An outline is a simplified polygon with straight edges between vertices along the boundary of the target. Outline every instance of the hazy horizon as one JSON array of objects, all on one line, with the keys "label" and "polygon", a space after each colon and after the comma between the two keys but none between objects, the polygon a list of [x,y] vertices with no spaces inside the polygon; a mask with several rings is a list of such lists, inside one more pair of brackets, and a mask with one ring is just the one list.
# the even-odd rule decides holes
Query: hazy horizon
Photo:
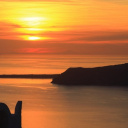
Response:
[{"label": "hazy horizon", "polygon": [[122,56],[116,55],[94,55],[35,55],[29,54],[31,55],[21,54],[12,55],[8,54],[3,54],[5,55],[0,55],[0,74],[59,74],[71,67],[83,67],[87,68],[94,67],[98,67],[112,65],[127,63],[128,63],[128,56],[120,55]]}]

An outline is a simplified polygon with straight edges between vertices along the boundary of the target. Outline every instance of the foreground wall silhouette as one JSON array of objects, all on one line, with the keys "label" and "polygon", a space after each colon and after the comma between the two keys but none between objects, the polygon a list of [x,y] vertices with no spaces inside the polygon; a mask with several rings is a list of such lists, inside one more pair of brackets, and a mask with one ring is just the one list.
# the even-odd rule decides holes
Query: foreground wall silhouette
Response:
[{"label": "foreground wall silhouette", "polygon": [[18,101],[15,108],[15,113],[13,114],[12,115],[7,105],[3,103],[0,103],[0,128],[21,128],[21,113],[22,105],[22,101]]},{"label": "foreground wall silhouette", "polygon": [[55,78],[53,79],[52,83],[56,84],[67,85],[124,85],[128,86],[128,63],[124,64],[116,65],[100,67],[92,68],[70,68],[68,69],[63,73],[59,75]]}]

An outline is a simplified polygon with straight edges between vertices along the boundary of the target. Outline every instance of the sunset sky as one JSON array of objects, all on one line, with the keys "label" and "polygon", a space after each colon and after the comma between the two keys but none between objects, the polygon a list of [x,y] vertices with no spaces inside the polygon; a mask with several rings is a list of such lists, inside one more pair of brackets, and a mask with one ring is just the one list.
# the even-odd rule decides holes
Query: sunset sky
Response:
[{"label": "sunset sky", "polygon": [[32,54],[30,53],[37,54],[84,54],[86,55],[91,54],[124,55],[128,55],[128,0],[0,0],[0,10],[1,8],[0,15],[0,54],[27,54],[25,53]]}]

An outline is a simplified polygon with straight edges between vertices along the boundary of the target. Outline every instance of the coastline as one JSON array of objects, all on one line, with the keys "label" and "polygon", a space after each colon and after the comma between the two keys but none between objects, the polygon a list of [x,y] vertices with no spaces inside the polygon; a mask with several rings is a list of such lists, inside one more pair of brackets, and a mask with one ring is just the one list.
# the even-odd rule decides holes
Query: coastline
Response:
[{"label": "coastline", "polygon": [[57,77],[59,74],[2,74],[1,76],[0,74],[0,78],[19,78],[32,79],[49,79]]},{"label": "coastline", "polygon": [[87,68],[78,67],[76,68],[68,68],[67,70],[56,77],[54,78],[53,79],[51,83],[55,84],[64,85],[123,85],[128,86],[128,63],[123,63],[125,64],[111,65],[101,67]]}]

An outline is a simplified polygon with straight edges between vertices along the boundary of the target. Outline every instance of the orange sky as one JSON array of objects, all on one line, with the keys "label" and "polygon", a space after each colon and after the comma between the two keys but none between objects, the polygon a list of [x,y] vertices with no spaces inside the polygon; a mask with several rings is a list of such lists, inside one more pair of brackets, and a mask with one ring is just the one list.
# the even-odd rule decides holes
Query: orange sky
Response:
[{"label": "orange sky", "polygon": [[128,20],[128,0],[26,0],[22,0],[22,2],[19,0],[0,0],[0,9],[1,7],[0,16],[1,16],[0,21],[0,53],[9,54],[13,53],[16,54],[21,53],[48,54],[123,54],[128,55],[128,24],[127,26]]}]

